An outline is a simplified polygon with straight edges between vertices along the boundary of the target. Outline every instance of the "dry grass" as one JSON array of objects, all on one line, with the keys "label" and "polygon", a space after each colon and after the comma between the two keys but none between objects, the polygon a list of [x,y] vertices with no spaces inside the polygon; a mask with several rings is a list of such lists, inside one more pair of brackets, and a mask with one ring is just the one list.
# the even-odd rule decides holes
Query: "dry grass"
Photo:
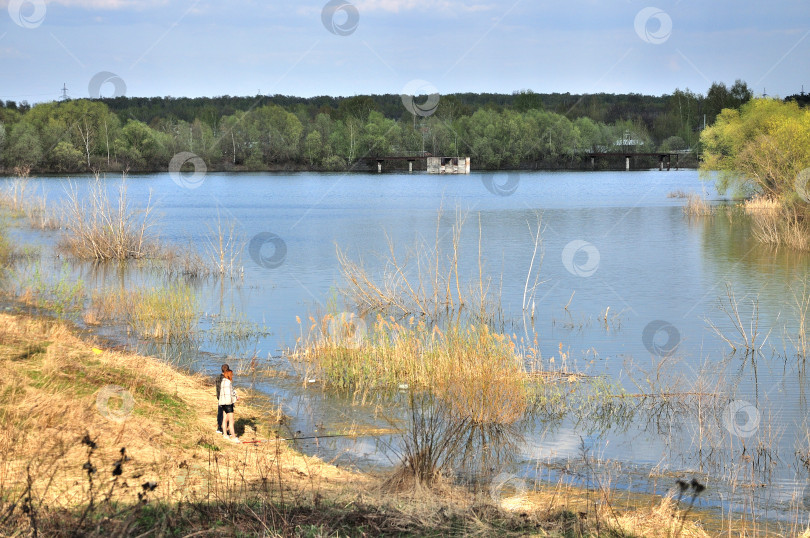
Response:
[{"label": "dry grass", "polygon": [[606,510],[603,516],[609,527],[620,536],[642,536],[652,538],[669,538],[673,537],[690,538],[709,538],[709,534],[698,526],[685,520],[686,515],[676,504],[672,499],[667,497],[657,506],[647,510],[621,514],[617,515],[611,514]]},{"label": "dry grass", "polygon": [[[348,480],[360,485],[364,479],[294,452],[278,441],[251,445],[236,445],[213,433],[216,407],[212,382],[202,377],[185,375],[151,358],[103,350],[79,339],[63,324],[0,314],[0,366],[13,374],[0,377],[0,416],[4,425],[0,433],[0,521],[22,523],[30,518],[20,512],[26,498],[35,511],[85,507],[91,496],[87,479],[88,445],[81,440],[87,436],[98,446],[92,452],[93,477],[99,498],[116,486],[115,502],[138,503],[141,483],[157,483],[151,499],[159,502],[228,500],[255,490],[256,485],[283,473],[286,486],[295,489],[305,485],[319,491],[331,490],[333,484]],[[258,436],[268,439],[281,416],[278,408],[243,390],[247,398],[240,399],[237,428],[245,440]],[[120,447],[126,447],[127,457],[120,480],[111,473],[112,463],[120,459]],[[121,389],[111,397],[99,399],[111,385]],[[133,407],[127,408],[127,398],[115,394],[131,395]]]}]

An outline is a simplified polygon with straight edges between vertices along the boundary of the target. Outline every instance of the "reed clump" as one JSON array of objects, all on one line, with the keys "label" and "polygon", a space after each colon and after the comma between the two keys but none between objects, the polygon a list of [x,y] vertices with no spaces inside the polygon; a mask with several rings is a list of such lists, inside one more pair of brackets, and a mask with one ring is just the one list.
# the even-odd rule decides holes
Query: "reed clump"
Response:
[{"label": "reed clump", "polygon": [[37,188],[30,188],[29,181],[29,169],[16,167],[15,172],[16,176],[6,184],[4,188],[0,189],[0,207],[6,210],[15,218],[27,217],[30,225],[35,229],[49,230],[58,229],[61,225],[61,219],[58,213],[47,207],[47,197],[43,189],[43,193],[38,195]]},{"label": "reed clump", "polygon": [[101,261],[135,259],[153,256],[159,252],[157,240],[152,231],[156,224],[150,198],[144,208],[139,210],[132,207],[127,195],[126,178],[120,184],[117,197],[112,198],[108,195],[105,183],[98,174],[91,185],[87,193],[81,193],[74,184],[67,192],[67,202],[64,209],[64,233],[61,240],[61,247],[76,258]]},{"label": "reed clump", "polygon": [[58,273],[45,270],[39,262],[32,264],[29,274],[23,271],[14,271],[19,284],[14,295],[16,300],[34,307],[46,309],[59,317],[68,317],[81,311],[86,297],[86,292],[84,282],[75,276],[67,262],[63,263]]},{"label": "reed clump", "polygon": [[496,381],[502,387],[509,387],[519,393],[528,394],[528,373],[520,356],[516,354],[514,342],[506,335],[499,334],[482,324],[475,325],[449,324],[445,329],[411,317],[406,321],[397,321],[392,315],[387,318],[380,315],[368,329],[359,317],[336,314],[330,314],[318,320],[311,316],[306,336],[300,337],[296,348],[289,352],[290,357],[327,386],[360,394],[397,389],[403,386],[411,388],[438,390],[456,399],[461,397],[458,385],[463,379],[471,393],[481,392],[488,385]]},{"label": "reed clump", "polygon": [[749,215],[760,214],[764,213],[779,216],[782,210],[782,203],[776,198],[763,195],[758,195],[744,201],[742,205],[745,212]]},{"label": "reed clump", "polygon": [[684,214],[690,217],[710,216],[713,212],[713,209],[710,203],[704,198],[698,194],[694,193],[691,193],[686,197],[687,201],[683,209]]},{"label": "reed clump", "polygon": [[379,315],[367,330],[361,319],[345,315],[329,315],[318,321],[311,317],[308,334],[289,355],[305,371],[307,380],[320,380],[324,387],[353,395],[361,401],[372,399],[386,401],[391,424],[399,430],[402,465],[391,477],[385,487],[398,491],[419,486],[433,487],[443,482],[442,477],[455,473],[471,479],[508,460],[517,445],[521,430],[535,405],[539,378],[532,379],[511,338],[494,331],[484,324],[447,323],[443,328],[412,317],[405,323]]}]

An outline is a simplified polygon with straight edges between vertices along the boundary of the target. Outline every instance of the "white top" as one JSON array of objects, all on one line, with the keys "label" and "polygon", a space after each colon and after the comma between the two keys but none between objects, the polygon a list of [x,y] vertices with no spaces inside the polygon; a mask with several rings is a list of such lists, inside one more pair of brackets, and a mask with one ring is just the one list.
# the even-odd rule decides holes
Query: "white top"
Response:
[{"label": "white top", "polygon": [[230,405],[235,403],[233,397],[233,385],[231,381],[227,378],[223,378],[220,389],[219,405]]}]

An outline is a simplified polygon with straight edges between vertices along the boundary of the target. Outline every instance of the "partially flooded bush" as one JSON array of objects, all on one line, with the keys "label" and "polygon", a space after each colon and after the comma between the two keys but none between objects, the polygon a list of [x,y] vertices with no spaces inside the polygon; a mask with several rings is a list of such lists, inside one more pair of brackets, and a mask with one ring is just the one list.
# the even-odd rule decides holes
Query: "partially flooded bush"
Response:
[{"label": "partially flooded bush", "polygon": [[[410,479],[429,486],[443,473],[458,472],[469,475],[491,467],[515,446],[522,422],[527,419],[534,404],[537,381],[532,379],[510,337],[492,331],[485,325],[451,324],[443,330],[424,321],[401,323],[380,317],[366,332],[361,321],[345,316],[329,316],[319,321],[312,318],[307,337],[290,354],[292,359],[306,370],[308,379],[317,378],[327,388],[354,394],[358,399],[381,398],[390,405],[391,422],[401,428],[401,444],[403,467],[393,480],[397,487]],[[405,416],[400,416],[402,403],[406,405]],[[400,400],[404,391],[408,402]]]},{"label": "partially flooded bush", "polygon": [[495,332],[485,325],[471,325],[451,324],[443,330],[424,321],[416,322],[414,317],[402,322],[380,316],[366,331],[365,324],[361,319],[330,314],[317,321],[311,317],[307,334],[300,337],[297,347],[289,352],[291,358],[332,388],[366,394],[376,391],[396,389],[402,385],[422,389],[441,389],[448,393],[458,390],[455,383],[464,378],[467,388],[481,387],[494,380],[504,382],[517,380],[522,388],[527,378],[522,358],[515,353],[515,345],[509,337]]},{"label": "partially flooded bush", "polygon": [[774,198],[756,197],[743,203],[744,212],[751,218],[753,234],[759,242],[775,246],[784,245],[796,250],[805,251],[810,250],[810,226],[807,221],[806,212],[800,208],[789,203],[784,203]]},{"label": "partially flooded bush", "polygon": [[108,196],[105,184],[97,175],[87,194],[80,194],[74,184],[68,192],[68,200],[65,207],[64,222],[65,232],[60,243],[66,251],[77,258],[102,261],[141,258],[157,253],[156,239],[152,236],[151,231],[155,223],[151,202],[142,210],[133,209],[128,199],[125,178],[119,187],[117,199],[112,199]]}]

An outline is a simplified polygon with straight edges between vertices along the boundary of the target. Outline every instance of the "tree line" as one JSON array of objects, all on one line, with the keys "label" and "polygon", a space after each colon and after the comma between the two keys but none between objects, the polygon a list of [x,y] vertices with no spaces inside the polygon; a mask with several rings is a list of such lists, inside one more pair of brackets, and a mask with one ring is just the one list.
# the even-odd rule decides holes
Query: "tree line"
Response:
[{"label": "tree line", "polygon": [[[202,158],[210,170],[254,170],[291,169],[348,170],[363,158],[430,153],[445,156],[471,156],[477,169],[522,168],[559,168],[580,166],[588,152],[624,152],[629,144],[639,151],[668,151],[696,148],[704,125],[711,125],[724,108],[736,109],[753,97],[746,83],[738,80],[730,88],[719,82],[712,85],[705,96],[688,90],[675,90],[671,95],[649,96],[634,94],[539,94],[526,89],[512,94],[462,93],[439,96],[437,105],[429,110],[407,106],[399,94],[304,98],[287,96],[189,98],[127,97],[69,100],[36,104],[0,102],[0,165],[7,174],[17,169],[59,173],[124,170],[139,171],[163,171],[178,152],[191,152]],[[412,97],[417,104],[431,105],[430,96]]]}]

